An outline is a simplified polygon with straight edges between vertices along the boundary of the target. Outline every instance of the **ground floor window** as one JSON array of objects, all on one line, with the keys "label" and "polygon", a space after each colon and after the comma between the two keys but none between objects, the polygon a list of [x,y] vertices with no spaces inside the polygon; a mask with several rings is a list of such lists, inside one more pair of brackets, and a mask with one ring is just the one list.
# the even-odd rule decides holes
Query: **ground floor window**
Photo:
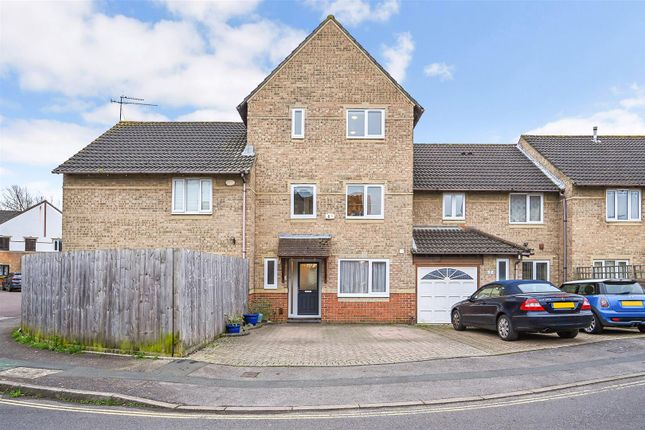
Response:
[{"label": "ground floor window", "polygon": [[264,258],[264,289],[277,289],[277,271],[278,263],[276,258]]},{"label": "ground floor window", "polygon": [[629,261],[630,260],[612,259],[610,260],[594,260],[593,265],[593,276],[597,278],[623,278],[627,277]]},{"label": "ground floor window", "polygon": [[9,273],[9,265],[0,265],[0,276],[7,276]]},{"label": "ground floor window", "polygon": [[522,279],[527,280],[539,280],[548,281],[550,280],[549,267],[549,261],[524,261],[522,264]]},{"label": "ground floor window", "polygon": [[363,259],[341,259],[339,262],[339,282],[338,297],[389,297],[389,260]]},{"label": "ground floor window", "polygon": [[503,280],[508,280],[509,278],[509,259],[497,259],[496,264],[496,276],[498,281]]}]

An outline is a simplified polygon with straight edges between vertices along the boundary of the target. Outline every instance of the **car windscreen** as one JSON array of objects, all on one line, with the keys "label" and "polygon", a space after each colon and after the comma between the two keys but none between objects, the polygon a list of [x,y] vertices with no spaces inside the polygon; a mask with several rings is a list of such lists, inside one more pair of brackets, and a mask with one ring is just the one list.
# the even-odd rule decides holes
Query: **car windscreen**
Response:
[{"label": "car windscreen", "polygon": [[645,294],[645,290],[639,283],[635,282],[605,282],[604,284],[605,294],[617,295],[640,294]]},{"label": "car windscreen", "polygon": [[543,283],[524,283],[516,286],[522,293],[544,293],[559,292],[563,292],[551,284]]}]

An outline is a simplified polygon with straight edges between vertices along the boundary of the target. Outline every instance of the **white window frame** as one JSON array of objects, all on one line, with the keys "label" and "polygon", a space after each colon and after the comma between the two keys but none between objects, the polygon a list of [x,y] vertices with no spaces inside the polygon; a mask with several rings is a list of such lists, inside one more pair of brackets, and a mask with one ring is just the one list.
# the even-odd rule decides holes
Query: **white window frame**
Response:
[{"label": "white window frame", "polygon": [[[203,215],[212,214],[213,198],[213,182],[212,178],[194,177],[189,178],[173,178],[171,186],[172,190],[171,203],[171,213],[174,214],[187,214],[185,215],[196,214]],[[187,195],[186,184],[188,180],[199,180],[200,187],[199,188],[199,198],[198,211],[186,211],[187,203]],[[205,182],[210,182],[211,193],[209,203],[209,208],[205,210],[201,210],[202,184]],[[184,196],[182,209],[178,211],[175,207],[175,197],[176,183],[181,183],[184,190]]]},{"label": "white window frame", "polygon": [[[316,184],[306,183],[301,184],[292,184],[290,188],[290,215],[292,219],[313,219],[317,218],[317,188]],[[296,187],[313,187],[313,213],[305,215],[299,214],[294,214],[294,192]]]},{"label": "white window frame", "polygon": [[[509,218],[509,224],[517,224],[521,225],[530,224],[544,224],[544,197],[543,193],[510,193],[508,198]],[[526,202],[526,221],[512,221],[512,195],[521,195],[525,196]],[[540,196],[540,221],[530,221],[530,197],[535,197]]]},{"label": "white window frame", "polygon": [[[295,139],[301,139],[305,137],[305,108],[291,108],[291,137]],[[301,129],[302,133],[297,135],[296,130],[296,123],[295,116],[296,112],[302,112],[301,121]]]},{"label": "white window frame", "polygon": [[[385,206],[384,191],[384,184],[357,183],[347,183],[345,191],[345,205],[346,209],[345,213],[346,219],[384,219]],[[352,216],[348,215],[348,190],[350,186],[363,186],[363,196],[364,214],[367,209],[367,187],[379,187],[381,192],[381,213],[378,215],[370,215]]]},{"label": "white window frame", "polygon": [[[611,222],[638,222],[642,220],[642,194],[641,189],[628,189],[623,188],[619,189],[607,189],[605,195],[606,221]],[[618,219],[618,212],[617,208],[618,198],[618,191],[623,191],[627,192],[627,219],[623,220]],[[634,191],[638,192],[639,199],[638,200],[638,204],[639,214],[638,218],[631,218],[632,212],[632,207],[631,192],[635,192]],[[608,194],[610,192],[614,192],[614,218],[609,218],[608,213],[609,208],[607,204]]]},{"label": "white window frame", "polygon": [[[278,258],[264,258],[264,264],[263,262],[264,271],[263,269],[264,276],[263,280],[264,285],[264,289],[278,289]],[[273,268],[274,276],[274,284],[267,284],[269,269],[268,264],[269,260],[274,262],[274,270]]]},{"label": "white window frame", "polygon": [[[380,108],[346,108],[346,138],[351,139],[383,139],[385,136],[385,109]],[[364,136],[354,136],[350,135],[349,130],[349,115],[351,111],[360,111],[364,112]],[[381,134],[377,135],[368,135],[368,116],[369,112],[381,112]]]},{"label": "white window frame", "polygon": [[[442,220],[465,220],[466,208],[466,204],[465,193],[453,192],[444,192],[442,196]],[[457,207],[456,206],[456,200],[455,196],[461,195],[463,204],[462,212],[462,216],[455,216]],[[445,199],[447,195],[451,195],[451,212],[452,216],[446,216],[445,205]]]},{"label": "white window frame", "polygon": [[[535,276],[536,272],[536,265],[539,263],[546,263],[547,265],[547,277],[546,281],[550,283],[550,277],[551,265],[549,260],[523,260],[522,263],[532,263],[533,267],[533,273]],[[522,280],[524,277],[524,273],[522,273]],[[537,279],[534,276],[533,279]]]},{"label": "white window frame", "polygon": [[[389,259],[379,259],[357,258],[339,258],[337,261],[338,272],[337,295],[340,298],[359,298],[363,297],[376,298],[389,298],[390,290],[390,263]],[[365,294],[361,293],[341,293],[340,289],[341,287],[341,261],[366,261],[369,263],[368,270],[368,293]],[[372,292],[372,263],[386,263],[386,279],[385,292]]]},{"label": "white window frame", "polygon": [[496,259],[496,269],[495,273],[496,277],[496,281],[500,281],[501,280],[499,274],[499,263],[503,261],[504,262],[506,263],[505,280],[509,280],[510,278],[510,259],[506,258],[500,258]]}]

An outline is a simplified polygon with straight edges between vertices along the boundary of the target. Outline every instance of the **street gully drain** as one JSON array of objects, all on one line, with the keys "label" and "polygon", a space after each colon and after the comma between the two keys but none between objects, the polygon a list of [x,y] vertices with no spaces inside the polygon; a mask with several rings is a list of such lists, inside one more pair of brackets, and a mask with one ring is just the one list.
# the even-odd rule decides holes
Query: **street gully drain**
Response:
[{"label": "street gully drain", "polygon": [[241,377],[246,378],[257,378],[260,372],[243,372],[241,375]]}]

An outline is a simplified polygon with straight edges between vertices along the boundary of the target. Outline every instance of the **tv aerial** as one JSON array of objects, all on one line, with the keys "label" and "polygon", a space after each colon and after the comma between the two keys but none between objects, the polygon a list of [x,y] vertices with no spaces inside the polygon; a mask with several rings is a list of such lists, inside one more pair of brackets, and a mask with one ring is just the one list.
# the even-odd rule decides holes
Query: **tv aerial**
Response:
[{"label": "tv aerial", "polygon": [[119,100],[111,99],[110,100],[111,103],[115,103],[120,105],[119,110],[119,121],[121,121],[122,117],[123,105],[132,105],[155,106],[159,106],[155,104],[145,103],[141,103],[145,100],[141,98],[130,97],[123,95],[119,96]]}]

